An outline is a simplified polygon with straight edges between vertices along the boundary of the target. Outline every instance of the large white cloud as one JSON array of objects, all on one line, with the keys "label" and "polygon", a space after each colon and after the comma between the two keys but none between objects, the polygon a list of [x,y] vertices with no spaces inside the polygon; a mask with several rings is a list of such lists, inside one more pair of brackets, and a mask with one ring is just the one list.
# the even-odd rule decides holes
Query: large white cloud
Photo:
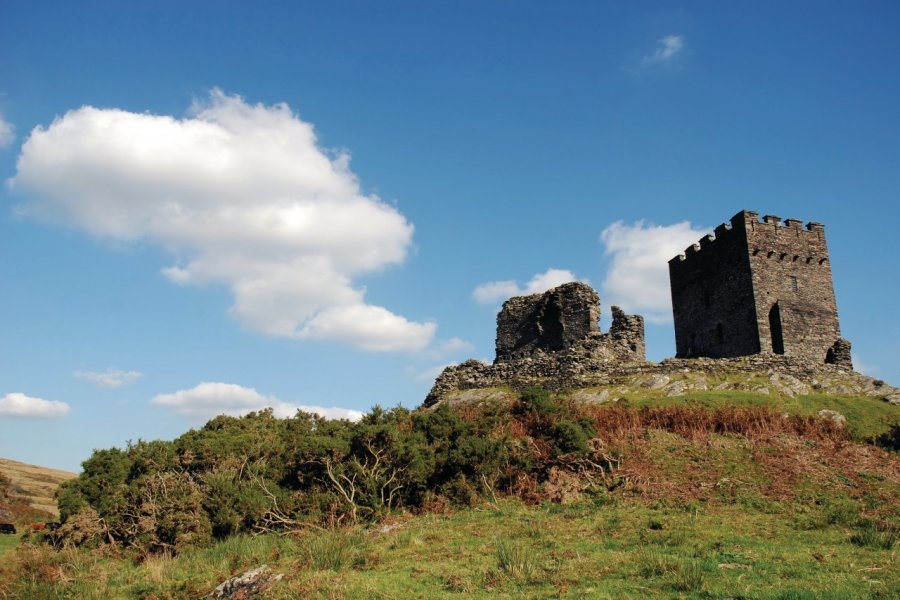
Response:
[{"label": "large white cloud", "polygon": [[318,146],[313,126],[296,116],[287,105],[253,105],[215,89],[205,103],[195,103],[186,119],[86,106],[67,113],[45,128],[37,126],[23,144],[15,176],[8,181],[11,189],[26,196],[18,212],[33,218],[78,227],[100,238],[129,242],[141,240],[162,246],[177,258],[163,273],[178,284],[225,283],[235,296],[230,314],[248,328],[276,336],[337,339],[368,350],[422,350],[434,336],[436,324],[412,322],[381,307],[365,304],[363,287],[353,285],[353,277],[403,262],[412,241],[413,227],[398,210],[373,195],[363,195],[346,153],[331,155]]},{"label": "large white cloud", "polygon": [[0,416],[11,417],[52,418],[62,417],[70,412],[70,406],[64,402],[56,401],[51,401],[29,396],[23,393],[14,392],[6,395],[0,399]]},{"label": "large white cloud", "polygon": [[671,297],[668,273],[668,260],[683,252],[686,247],[698,241],[708,230],[692,226],[688,221],[665,226],[657,226],[641,221],[629,226],[619,220],[605,228],[601,234],[601,240],[605,247],[605,253],[612,256],[611,264],[601,285],[602,297],[610,303],[619,306],[628,311],[642,314],[651,323],[664,323],[672,320]]},{"label": "large white cloud", "polygon": [[73,375],[77,378],[92,382],[100,387],[109,388],[116,388],[133,383],[144,375],[138,371],[124,371],[110,367],[103,372],[81,371],[76,371]]},{"label": "large white cloud", "polygon": [[362,412],[344,408],[332,407],[309,406],[284,402],[273,396],[263,396],[254,389],[234,384],[215,382],[204,382],[190,389],[155,396],[151,401],[152,404],[173,410],[177,413],[197,421],[208,420],[219,414],[238,416],[271,407],[275,415],[282,418],[292,417],[298,410],[318,414],[327,418],[357,420],[363,416]]},{"label": "large white cloud", "polygon": [[549,268],[546,272],[537,274],[522,288],[513,280],[504,280],[488,282],[478,285],[473,292],[473,296],[477,302],[484,304],[493,304],[507,299],[514,296],[540,293],[566,283],[580,280],[570,271],[562,269]]},{"label": "large white cloud", "polygon": [[11,145],[15,138],[15,130],[12,124],[6,121],[2,114],[0,114],[0,149],[5,148]]}]

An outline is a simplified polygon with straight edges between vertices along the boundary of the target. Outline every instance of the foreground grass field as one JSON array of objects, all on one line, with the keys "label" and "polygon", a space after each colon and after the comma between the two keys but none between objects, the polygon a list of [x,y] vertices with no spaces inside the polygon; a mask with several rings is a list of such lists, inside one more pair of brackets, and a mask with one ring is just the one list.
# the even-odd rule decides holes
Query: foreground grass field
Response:
[{"label": "foreground grass field", "polygon": [[514,500],[452,514],[409,517],[373,527],[282,536],[235,537],[210,548],[188,551],[176,557],[160,556],[138,564],[93,552],[69,551],[51,554],[46,548],[23,548],[16,561],[42,566],[16,585],[7,587],[6,597],[51,598],[196,598],[208,593],[222,580],[265,563],[285,576],[268,591],[271,598],[439,598],[468,597],[551,598],[726,598],[797,599],[900,598],[900,567],[894,534],[868,530],[832,504],[814,505],[807,510],[777,503],[761,506],[621,502],[603,496],[569,506],[551,505],[528,507]]},{"label": "foreground grass field", "polygon": [[[486,494],[473,499],[471,507],[451,510],[446,503],[420,508],[417,514],[397,509],[375,523],[331,529],[310,525],[292,532],[239,535],[172,554],[143,554],[117,544],[57,550],[31,539],[0,556],[0,598],[200,598],[224,580],[265,564],[283,577],[269,588],[266,598],[694,598],[793,599],[900,598],[900,457],[870,442],[898,423],[898,408],[876,399],[818,395],[795,398],[736,392],[696,392],[682,398],[636,396],[617,406],[596,408],[597,444],[613,461],[603,473],[568,470],[564,460],[518,498]],[[847,436],[824,420],[791,425],[786,414],[812,416],[824,408],[845,415]],[[746,421],[728,422],[728,407],[765,406],[769,413],[746,413]],[[697,410],[642,410],[682,405],[701,407]]]}]

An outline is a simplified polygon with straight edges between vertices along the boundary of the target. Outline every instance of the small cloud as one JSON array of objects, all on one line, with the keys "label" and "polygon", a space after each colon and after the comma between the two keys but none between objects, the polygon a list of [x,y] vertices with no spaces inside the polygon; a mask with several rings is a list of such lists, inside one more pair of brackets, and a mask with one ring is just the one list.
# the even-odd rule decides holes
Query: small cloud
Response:
[{"label": "small cloud", "polygon": [[0,399],[0,416],[32,418],[56,418],[64,416],[70,412],[70,406],[64,402],[44,400],[16,392],[8,394]]},{"label": "small cloud", "polygon": [[852,354],[853,369],[858,372],[872,377],[876,376],[880,369],[878,366],[867,362],[860,358],[859,354],[853,353]]},{"label": "small cloud", "polygon": [[644,56],[641,61],[641,67],[649,67],[657,65],[667,66],[672,65],[679,59],[684,49],[684,40],[683,36],[677,35],[668,35],[659,39],[655,50],[651,53]]},{"label": "small cloud", "polygon": [[77,371],[73,374],[76,378],[92,382],[100,387],[109,388],[117,388],[126,385],[132,384],[144,375],[138,371],[124,371],[110,367],[105,372]]},{"label": "small cloud", "polygon": [[437,328],[436,324],[432,322],[421,323],[413,322],[382,307],[359,303],[334,307],[323,310],[312,318],[295,337],[302,338],[342,341],[355,346],[363,350],[379,352],[402,351],[413,352],[422,350],[431,342]]},{"label": "small cloud", "polygon": [[5,148],[11,145],[15,138],[15,133],[14,126],[5,119],[1,113],[0,116],[0,149]]},{"label": "small cloud", "polygon": [[462,339],[454,337],[436,345],[424,355],[433,360],[438,360],[455,355],[474,351],[474,345]]},{"label": "small cloud", "polygon": [[604,229],[599,237],[605,248],[605,254],[612,256],[612,261],[606,276],[601,285],[601,297],[612,304],[620,306],[627,311],[642,314],[651,323],[666,323],[672,321],[671,297],[668,273],[668,260],[683,252],[686,247],[698,241],[708,231],[694,226],[687,221],[665,226],[657,226],[641,221],[629,226],[618,220]]},{"label": "small cloud", "polygon": [[514,280],[503,280],[483,283],[476,287],[473,293],[474,300],[481,304],[494,304],[514,296],[541,293],[565,283],[576,281],[587,281],[579,278],[569,270],[550,268],[546,272],[537,274],[522,288]]},{"label": "small cloud", "polygon": [[222,414],[238,416],[272,407],[275,416],[282,418],[292,417],[298,410],[309,413],[314,413],[330,419],[347,419],[353,421],[359,420],[364,414],[359,411],[337,407],[325,407],[287,403],[274,396],[263,396],[254,389],[234,384],[215,382],[205,382],[187,390],[181,390],[173,393],[157,395],[151,400],[151,404],[167,408],[192,420],[201,422]]},{"label": "small cloud", "polygon": [[446,363],[429,367],[419,371],[415,371],[411,374],[413,381],[423,383],[433,383],[437,378],[447,367],[454,366],[455,363]]}]

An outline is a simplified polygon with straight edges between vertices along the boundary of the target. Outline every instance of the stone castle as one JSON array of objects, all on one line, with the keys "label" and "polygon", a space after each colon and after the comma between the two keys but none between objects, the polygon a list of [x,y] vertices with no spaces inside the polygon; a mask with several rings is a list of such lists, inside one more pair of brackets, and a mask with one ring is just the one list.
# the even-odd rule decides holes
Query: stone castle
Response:
[{"label": "stone castle", "polygon": [[760,354],[775,354],[793,357],[813,364],[827,362],[852,367],[849,342],[841,339],[829,258],[823,225],[811,221],[804,229],[800,220],[788,219],[782,224],[779,217],[768,215],[760,222],[756,212],[741,211],[724,224],[669,262],[677,356],[722,358]]},{"label": "stone castle", "polygon": [[[628,382],[665,381],[667,394],[676,395],[688,389],[702,389],[724,369],[769,379],[778,391],[791,395],[828,387],[822,382],[855,381],[856,391],[872,395],[897,392],[884,383],[853,373],[849,341],[841,339],[824,227],[812,221],[803,228],[800,220],[765,216],[762,222],[754,211],[742,211],[669,262],[677,355],[658,364],[646,361],[643,318],[612,307],[612,325],[606,334],[599,330],[600,298],[588,284],[570,282],[541,294],[509,298],[497,316],[496,357],[491,365],[473,359],[443,370],[424,403],[428,407],[454,395],[463,399],[491,398],[502,389],[538,385],[558,390],[615,386]],[[682,382],[688,374],[697,378],[696,384]]]}]

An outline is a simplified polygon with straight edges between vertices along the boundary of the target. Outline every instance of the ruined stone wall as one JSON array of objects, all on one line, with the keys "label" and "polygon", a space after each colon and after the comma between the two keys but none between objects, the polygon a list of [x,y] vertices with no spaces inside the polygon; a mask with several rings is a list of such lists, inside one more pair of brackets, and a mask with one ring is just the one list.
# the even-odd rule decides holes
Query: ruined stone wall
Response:
[{"label": "ruined stone wall", "polygon": [[644,333],[645,329],[643,316],[637,315],[627,315],[618,306],[611,306],[612,319],[611,326],[607,336],[611,346],[621,349],[621,354],[629,358],[644,360],[646,355]]},{"label": "ruined stone wall", "polygon": [[756,311],[753,299],[753,282],[747,248],[747,237],[744,218],[740,213],[731,219],[731,225],[721,225],[715,229],[715,236],[709,235],[686,249],[685,253],[670,260],[669,269],[675,330],[677,357],[734,357],[759,353],[760,347]]},{"label": "ruined stone wall", "polygon": [[749,259],[752,273],[756,315],[762,352],[782,354],[815,363],[825,362],[829,350],[840,337],[840,332],[828,252],[823,225],[809,222],[804,230],[800,220],[789,219],[782,225],[780,217],[768,215],[760,223],[755,212],[745,212]]},{"label": "ruined stone wall", "polygon": [[500,361],[531,356],[537,351],[552,352],[565,350],[599,331],[598,325],[600,308],[599,297],[591,287],[583,283],[573,282],[559,286],[544,293],[510,298],[504,304],[497,318],[496,360]]},{"label": "ruined stone wall", "polygon": [[521,387],[530,383],[540,383],[557,389],[578,384],[587,378],[598,377],[627,365],[646,365],[643,316],[625,314],[619,307],[612,306],[612,322],[608,334],[599,331],[600,300],[596,292],[587,284],[576,282],[562,285],[541,294],[511,298],[505,303],[497,318],[496,359],[491,365],[472,360],[446,368],[438,378],[426,402],[426,406],[435,403],[448,392],[497,386]]}]

